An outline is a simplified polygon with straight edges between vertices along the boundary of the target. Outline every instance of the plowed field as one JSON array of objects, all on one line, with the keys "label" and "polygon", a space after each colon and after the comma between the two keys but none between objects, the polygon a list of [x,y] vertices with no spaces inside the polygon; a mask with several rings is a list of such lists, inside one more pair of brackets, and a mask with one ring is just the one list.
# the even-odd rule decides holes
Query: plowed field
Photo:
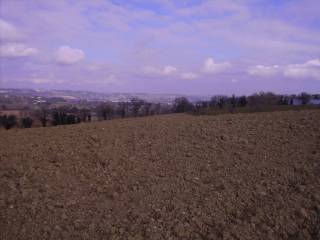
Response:
[{"label": "plowed field", "polygon": [[68,126],[0,131],[0,239],[181,239],[320,239],[320,110],[211,116],[169,115],[91,123]]}]

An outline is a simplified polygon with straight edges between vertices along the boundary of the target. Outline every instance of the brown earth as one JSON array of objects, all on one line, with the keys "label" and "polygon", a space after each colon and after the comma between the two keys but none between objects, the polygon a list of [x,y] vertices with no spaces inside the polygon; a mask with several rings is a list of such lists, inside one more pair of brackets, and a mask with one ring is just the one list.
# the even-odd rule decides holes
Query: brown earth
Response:
[{"label": "brown earth", "polygon": [[320,110],[208,116],[169,115],[46,128],[2,131],[0,139],[0,239],[188,239],[320,239]]}]

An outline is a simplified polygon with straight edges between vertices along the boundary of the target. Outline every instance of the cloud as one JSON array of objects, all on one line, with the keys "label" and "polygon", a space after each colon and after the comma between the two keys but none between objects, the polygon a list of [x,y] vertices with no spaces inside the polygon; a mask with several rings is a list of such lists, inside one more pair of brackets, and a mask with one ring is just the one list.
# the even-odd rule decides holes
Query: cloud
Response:
[{"label": "cloud", "polygon": [[285,77],[295,79],[313,79],[320,80],[320,59],[313,59],[301,64],[289,64],[281,66],[277,65],[265,66],[267,65],[259,65],[248,67],[247,72],[250,76],[251,75],[262,77],[284,76]]},{"label": "cloud", "polygon": [[9,44],[1,45],[0,48],[0,56],[3,57],[24,57],[31,56],[37,53],[38,51],[36,48],[28,47],[24,44],[14,43],[7,43]]},{"label": "cloud", "polygon": [[166,66],[165,68],[164,66],[163,72],[165,75],[169,75],[174,74],[177,70],[178,69],[172,66]]},{"label": "cloud", "polygon": [[196,15],[206,16],[214,13],[215,15],[220,14],[244,15],[247,13],[247,8],[244,4],[238,3],[235,1],[230,0],[216,1],[210,1],[206,0],[208,1],[203,1],[199,4],[198,5],[190,6],[179,9],[176,11],[178,15],[185,16],[198,16]]},{"label": "cloud", "polygon": [[196,79],[200,76],[198,74],[191,72],[185,72],[187,73],[183,73],[180,75],[181,79],[190,80]]},{"label": "cloud", "polygon": [[249,67],[247,71],[250,75],[265,77],[269,76],[273,76],[279,73],[281,69],[280,68],[278,65],[267,66],[263,65],[257,65],[255,66]]},{"label": "cloud", "polygon": [[[320,56],[320,31],[316,23],[319,18],[317,11],[320,1],[316,0],[302,0],[290,1],[291,8],[287,3],[273,3],[260,4],[261,1],[241,0],[217,0],[185,1],[159,0],[107,1],[23,1],[1,0],[0,35],[2,45],[24,42],[23,46],[10,51],[5,47],[1,47],[1,51],[11,56],[33,55],[32,47],[41,49],[44,53],[22,61],[13,61],[8,58],[1,59],[1,74],[13,86],[34,71],[42,72],[38,77],[48,78],[47,72],[53,72],[57,79],[64,79],[67,88],[100,90],[100,86],[104,86],[108,91],[112,86],[100,82],[114,82],[112,74],[126,83],[117,91],[135,90],[156,91],[218,91],[220,84],[222,92],[226,88],[222,82],[230,83],[235,79],[239,80],[239,89],[277,88],[281,90],[298,89],[308,85],[313,91],[320,90],[320,84],[311,80],[318,77],[318,59],[306,61]],[[50,55],[53,61],[48,61],[48,55],[44,51],[67,44]],[[297,79],[298,77],[307,80],[302,83],[293,80],[287,87],[287,79]],[[69,65],[65,68],[57,66],[56,62]],[[72,64],[84,59],[88,60],[83,64]],[[251,81],[258,77],[265,78],[260,81]],[[197,79],[197,84],[193,84],[192,79]],[[270,62],[280,66],[268,65]],[[78,45],[78,51],[72,51]],[[156,79],[150,82],[148,77]],[[311,10],[313,17],[309,19]]]},{"label": "cloud", "polygon": [[97,63],[91,63],[93,64],[89,64],[87,67],[88,70],[91,71],[98,71],[104,69],[106,67],[105,64]]},{"label": "cloud", "polygon": [[169,66],[161,67],[163,68],[158,68],[150,66],[147,66],[142,69],[143,73],[147,75],[160,76],[168,76],[176,74],[176,72],[179,70],[176,67],[168,65]]},{"label": "cloud", "polygon": [[225,71],[231,67],[231,64],[227,62],[220,63],[216,63],[212,58],[207,58],[204,63],[202,69],[203,72],[206,73],[220,73]]},{"label": "cloud", "polygon": [[291,78],[300,79],[306,79],[310,78],[311,79],[320,80],[320,59],[312,59],[314,60],[310,60],[302,64],[295,64],[287,65],[284,69],[284,76]]},{"label": "cloud", "polygon": [[5,41],[10,41],[18,39],[21,36],[16,28],[16,27],[9,23],[1,19],[0,20],[0,40]]},{"label": "cloud", "polygon": [[[114,73],[108,73],[96,74],[94,72],[91,79],[83,78],[79,77],[77,83],[84,84],[82,83],[91,84],[97,86],[120,86],[125,82],[121,80],[120,80],[116,74]],[[80,79],[82,80],[79,80]]]},{"label": "cloud", "polygon": [[103,79],[102,83],[107,84],[118,84],[119,82],[119,81],[115,75],[113,74],[112,74],[108,76],[104,79]]},{"label": "cloud", "polygon": [[31,79],[31,82],[35,84],[40,84],[51,83],[52,81],[52,80],[44,78],[33,78],[35,79]]},{"label": "cloud", "polygon": [[305,66],[308,66],[311,67],[309,66],[314,67],[320,67],[320,59],[312,59],[314,60],[310,60],[305,63]]},{"label": "cloud", "polygon": [[84,53],[81,49],[73,48],[72,48],[68,46],[62,46],[56,51],[55,55],[55,59],[58,63],[63,64],[74,64],[84,59],[85,58],[85,54]]},{"label": "cloud", "polygon": [[30,47],[26,45],[27,44],[21,42],[21,35],[15,26],[8,22],[2,19],[0,19],[0,40],[2,44],[0,46],[0,57],[12,58],[25,57],[31,56],[36,54],[38,51],[36,48]]}]

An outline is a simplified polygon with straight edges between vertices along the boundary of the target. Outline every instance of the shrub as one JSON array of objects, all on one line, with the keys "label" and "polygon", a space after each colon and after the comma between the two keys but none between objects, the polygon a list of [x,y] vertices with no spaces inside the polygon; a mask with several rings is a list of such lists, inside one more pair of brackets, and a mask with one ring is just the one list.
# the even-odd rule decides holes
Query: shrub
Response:
[{"label": "shrub", "polygon": [[5,115],[0,118],[1,124],[4,128],[8,130],[9,129],[13,127],[17,124],[16,116],[14,115],[8,115],[10,116]]},{"label": "shrub", "polygon": [[33,120],[29,117],[25,117],[21,119],[21,124],[23,128],[31,128],[33,123]]},{"label": "shrub", "polygon": [[178,97],[180,98],[176,98],[174,104],[174,112],[179,113],[188,112],[193,110],[193,106],[186,97]]}]

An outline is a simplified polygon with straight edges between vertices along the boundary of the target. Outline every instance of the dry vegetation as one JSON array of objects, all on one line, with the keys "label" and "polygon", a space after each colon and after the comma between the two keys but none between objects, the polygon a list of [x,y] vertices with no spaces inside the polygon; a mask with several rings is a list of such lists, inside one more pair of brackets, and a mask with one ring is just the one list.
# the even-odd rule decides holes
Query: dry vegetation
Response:
[{"label": "dry vegetation", "polygon": [[0,141],[0,239],[211,239],[320,239],[320,114],[319,110],[240,114],[230,114],[215,116],[168,115],[140,118],[116,120],[68,126],[2,131]]}]

